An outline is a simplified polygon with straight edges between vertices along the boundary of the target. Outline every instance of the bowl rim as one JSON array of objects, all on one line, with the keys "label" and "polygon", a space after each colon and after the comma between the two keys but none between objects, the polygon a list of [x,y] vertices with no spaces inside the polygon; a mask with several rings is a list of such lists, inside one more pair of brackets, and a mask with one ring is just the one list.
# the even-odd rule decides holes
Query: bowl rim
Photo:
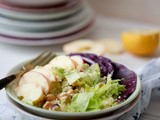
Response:
[{"label": "bowl rim", "polygon": [[[47,120],[51,120],[51,118],[44,118],[46,117],[36,115],[32,113],[29,113],[31,112],[27,110],[26,112],[25,108],[21,105],[20,105],[14,101],[10,98],[8,97],[10,96],[6,95],[7,96],[7,100],[11,106],[12,107],[18,111],[19,112],[27,116],[28,117],[32,117],[36,119],[41,119],[39,118]],[[104,119],[104,117],[107,119],[112,119],[116,117],[118,117],[124,114],[125,113],[126,113],[130,110],[135,106],[137,105],[140,100],[141,96],[140,92],[137,97],[130,103],[131,104],[124,108],[121,108],[121,111],[117,111],[114,113],[108,116],[106,116],[98,118],[98,119],[102,119],[100,118]]]},{"label": "bowl rim", "polygon": [[[37,112],[43,113],[45,114],[49,114],[55,116],[53,115],[59,116],[70,117],[70,116],[74,117],[79,116],[90,116],[94,114],[95,115],[103,114],[111,112],[124,106],[131,102],[139,95],[141,88],[141,83],[139,78],[137,75],[137,80],[136,87],[135,91],[124,101],[122,103],[118,104],[115,106],[108,108],[97,111],[80,112],[64,112],[54,111],[44,110],[44,109],[29,105],[23,102],[16,97],[14,97],[14,92],[13,92],[11,84],[9,84],[9,85],[5,87],[6,92],[9,97],[17,103],[25,107],[26,108],[28,108]],[[20,63],[14,67],[9,71],[7,75],[13,74],[15,71],[15,69],[17,69],[21,67],[26,61],[21,63]],[[126,67],[130,69],[130,68],[126,66]],[[13,80],[12,84],[14,82]]]}]

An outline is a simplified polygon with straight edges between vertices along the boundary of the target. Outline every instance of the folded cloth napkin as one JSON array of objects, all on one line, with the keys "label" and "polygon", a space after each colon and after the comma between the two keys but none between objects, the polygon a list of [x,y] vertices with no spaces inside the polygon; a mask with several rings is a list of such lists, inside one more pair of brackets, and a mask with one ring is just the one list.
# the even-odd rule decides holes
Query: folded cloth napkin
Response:
[{"label": "folded cloth napkin", "polygon": [[[146,109],[150,101],[150,99],[153,88],[155,92],[159,91],[158,86],[160,89],[160,58],[157,58],[152,60],[140,69],[137,73],[140,78],[142,82],[141,85],[142,85],[141,94],[141,98],[137,105],[131,110],[120,117],[116,120],[136,120],[140,117],[141,113],[143,113]],[[36,119],[29,118],[23,115],[22,115],[8,107],[7,103],[0,103],[0,120],[34,120]]]}]

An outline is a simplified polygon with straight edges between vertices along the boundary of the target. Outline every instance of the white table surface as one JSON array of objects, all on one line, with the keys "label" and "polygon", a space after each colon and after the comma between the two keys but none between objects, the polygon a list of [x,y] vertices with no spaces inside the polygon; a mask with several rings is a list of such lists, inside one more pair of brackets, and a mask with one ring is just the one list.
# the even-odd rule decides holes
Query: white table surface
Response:
[{"label": "white table surface", "polygon": [[[61,52],[63,44],[47,46],[40,46],[36,47],[12,45],[3,43],[0,43],[0,78],[3,78],[9,70],[17,64],[27,59],[34,57],[39,54],[43,51],[48,49],[52,49],[55,51]],[[111,18],[98,17],[96,27],[94,31],[89,35],[85,38],[101,39],[99,38],[115,38],[120,39],[120,33],[125,30],[133,29],[148,28],[156,28],[160,27],[160,26],[142,23],[135,22],[123,20],[119,19]],[[128,65],[134,69],[135,71],[146,63],[153,58],[160,56],[160,52],[157,51],[153,56],[149,57],[141,57],[135,56],[125,52],[123,54],[117,55],[108,55],[106,56],[112,59],[118,60]],[[141,116],[140,120],[159,120],[160,118],[160,97],[157,97],[153,95],[149,106],[145,113]],[[4,89],[0,91],[0,103],[2,103],[6,101]]]}]

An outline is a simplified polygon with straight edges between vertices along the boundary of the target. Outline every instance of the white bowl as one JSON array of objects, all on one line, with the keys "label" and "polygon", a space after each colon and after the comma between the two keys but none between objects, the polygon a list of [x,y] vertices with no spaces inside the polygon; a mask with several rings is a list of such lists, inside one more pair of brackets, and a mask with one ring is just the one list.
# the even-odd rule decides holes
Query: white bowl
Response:
[{"label": "white bowl", "polygon": [[[136,98],[129,104],[115,112],[113,112],[113,113],[109,115],[105,115],[101,118],[98,118],[98,120],[114,120],[126,113],[128,112],[133,108],[134,108],[139,101],[140,99],[140,93],[137,98]],[[38,120],[52,120],[54,119],[47,118],[41,117],[43,116],[38,116],[32,113],[19,104],[14,101],[7,96],[8,100],[7,98],[9,104],[14,110],[18,111],[21,115],[25,115],[25,119],[30,118],[32,118]],[[95,118],[94,120],[96,120]]]},{"label": "white bowl", "polygon": [[[85,119],[90,118],[92,119],[98,117],[104,116],[108,114],[108,115],[128,105],[134,101],[140,93],[141,87],[140,80],[137,76],[137,82],[135,91],[124,101],[121,103],[113,107],[112,107],[97,111],[83,112],[77,113],[71,112],[73,113],[68,112],[64,112],[52,111],[44,110],[44,109],[29,105],[25,103],[24,103],[18,99],[14,91],[13,90],[13,85],[15,88],[16,84],[17,86],[18,80],[15,80],[10,84],[6,87],[6,91],[8,96],[14,101],[25,108],[27,110],[36,115],[48,118],[57,119]],[[8,74],[12,74],[19,70],[23,65],[26,62],[22,62],[24,63],[19,64],[12,69]]]},{"label": "white bowl", "polygon": [[2,0],[2,1],[7,3],[10,4],[16,5],[19,6],[34,7],[38,7],[49,6],[62,3],[68,1],[66,0]]}]

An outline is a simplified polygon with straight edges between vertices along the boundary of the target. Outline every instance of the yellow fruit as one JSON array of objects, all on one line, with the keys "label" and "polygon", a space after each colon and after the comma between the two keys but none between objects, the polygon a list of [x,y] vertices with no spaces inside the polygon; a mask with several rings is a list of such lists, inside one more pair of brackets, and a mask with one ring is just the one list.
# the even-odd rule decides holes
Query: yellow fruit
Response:
[{"label": "yellow fruit", "polygon": [[150,55],[158,48],[159,42],[159,32],[157,31],[130,31],[126,32],[123,32],[121,38],[122,36],[122,42],[124,46],[124,47],[128,52],[138,55],[147,56],[145,55]]}]

